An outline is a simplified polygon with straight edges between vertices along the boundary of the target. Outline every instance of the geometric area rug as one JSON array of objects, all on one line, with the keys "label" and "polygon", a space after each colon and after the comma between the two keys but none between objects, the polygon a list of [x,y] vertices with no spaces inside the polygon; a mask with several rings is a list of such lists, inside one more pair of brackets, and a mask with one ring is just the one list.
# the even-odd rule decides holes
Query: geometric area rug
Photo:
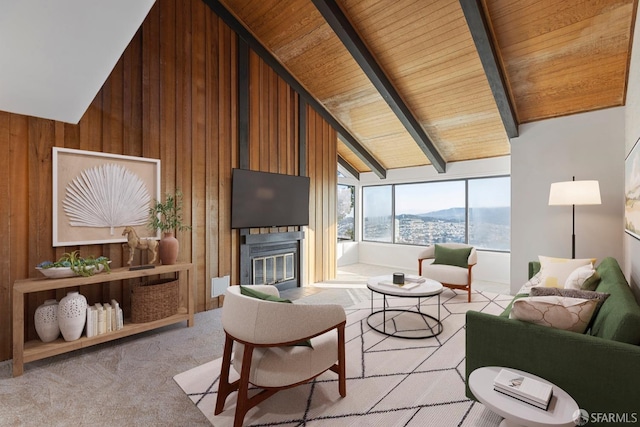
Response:
[{"label": "geometric area rug", "polygon": [[[371,329],[367,323],[367,317],[371,312],[371,303],[367,301],[345,309],[347,316],[346,338],[347,380],[347,397],[341,398],[338,391],[337,374],[326,372],[309,383],[279,392],[262,402],[247,413],[243,425],[250,426],[450,426],[498,426],[501,418],[465,396],[464,372],[465,350],[465,313],[469,309],[498,315],[514,297],[486,292],[472,292],[472,303],[467,303],[467,295],[445,288],[441,296],[440,315],[444,331],[435,337],[413,340],[384,335]],[[214,412],[221,362],[220,358],[175,376],[174,380],[215,427],[233,426],[235,407],[235,392],[228,397],[223,412],[215,417]],[[398,330],[410,330],[418,317],[398,314],[392,321]],[[416,308],[417,299],[389,297],[386,303],[393,308]],[[421,311],[437,317],[437,297],[421,300]],[[382,299],[374,298],[374,310],[381,307]],[[237,379],[237,375],[232,368],[230,381]]]}]

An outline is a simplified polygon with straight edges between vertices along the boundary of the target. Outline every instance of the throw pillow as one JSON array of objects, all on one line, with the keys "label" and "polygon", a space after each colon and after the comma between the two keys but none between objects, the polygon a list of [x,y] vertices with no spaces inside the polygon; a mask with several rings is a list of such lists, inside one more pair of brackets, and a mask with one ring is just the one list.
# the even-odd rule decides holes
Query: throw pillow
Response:
[{"label": "throw pillow", "polygon": [[240,290],[241,294],[247,296],[258,299],[270,301],[275,302],[292,303],[292,301],[276,296],[259,291],[247,286],[240,286]]},{"label": "throw pillow", "polygon": [[530,297],[541,296],[558,296],[574,298],[591,299],[596,300],[597,304],[592,316],[592,320],[588,323],[587,330],[588,330],[595,319],[600,308],[611,294],[605,293],[574,289],[564,289],[541,287],[531,288]]},{"label": "throw pillow", "polygon": [[464,268],[468,268],[468,259],[472,249],[471,247],[465,248],[451,248],[436,244],[435,247],[435,258],[433,264],[440,264],[456,266]]},{"label": "throw pillow", "polygon": [[522,298],[515,301],[509,317],[513,319],[521,320],[540,325],[581,333],[585,332],[593,316],[598,301],[593,299],[572,298],[557,296],[540,296],[538,297],[532,297]]},{"label": "throw pillow", "polygon": [[573,271],[579,267],[595,263],[595,259],[572,259],[556,258],[543,256],[539,256],[539,260],[541,265],[541,286],[561,288],[564,287],[568,277]]},{"label": "throw pillow", "polygon": [[594,272],[589,278],[585,280],[581,287],[582,291],[583,290],[595,291],[598,286],[600,282],[601,278],[600,274],[596,271],[594,271]]},{"label": "throw pillow", "polygon": [[584,282],[595,273],[592,264],[587,265],[583,266],[576,269],[570,274],[565,283],[564,286],[565,289],[573,289],[580,290]]},{"label": "throw pillow", "polygon": [[[240,286],[240,291],[241,295],[263,300],[274,302],[287,303],[293,303],[288,299],[286,299],[259,291],[247,286]],[[299,342],[292,344],[292,346],[304,346],[308,347],[313,348],[310,340],[304,340]]]},{"label": "throw pillow", "polygon": [[529,294],[532,287],[539,286],[541,282],[541,273],[540,271],[537,273],[523,285],[517,293],[518,294]]}]

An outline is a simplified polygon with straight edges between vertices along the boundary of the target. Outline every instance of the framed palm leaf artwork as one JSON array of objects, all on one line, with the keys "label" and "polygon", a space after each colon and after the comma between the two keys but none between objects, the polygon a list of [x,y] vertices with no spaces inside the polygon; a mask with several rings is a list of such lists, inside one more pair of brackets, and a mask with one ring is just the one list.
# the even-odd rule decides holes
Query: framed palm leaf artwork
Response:
[{"label": "framed palm leaf artwork", "polygon": [[53,147],[53,246],[65,246],[125,242],[127,238],[121,234],[126,226],[134,227],[140,237],[160,237],[146,227],[152,202],[160,198],[160,160],[146,158]]}]

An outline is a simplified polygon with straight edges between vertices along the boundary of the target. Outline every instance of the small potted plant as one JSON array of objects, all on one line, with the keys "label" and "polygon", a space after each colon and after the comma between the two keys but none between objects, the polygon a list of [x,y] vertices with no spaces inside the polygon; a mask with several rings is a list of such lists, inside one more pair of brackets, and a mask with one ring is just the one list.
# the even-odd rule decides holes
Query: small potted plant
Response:
[{"label": "small potted plant", "polygon": [[52,278],[72,277],[73,276],[89,276],[104,271],[110,271],[109,263],[111,262],[107,257],[101,256],[96,258],[92,256],[84,258],[79,255],[79,250],[66,253],[55,262],[49,261],[43,261],[35,268],[47,277]]},{"label": "small potted plant", "polygon": [[176,231],[191,230],[190,226],[183,224],[182,215],[182,193],[178,190],[173,194],[167,192],[165,195],[165,202],[163,203],[157,200],[154,201],[154,205],[149,209],[149,218],[148,227],[155,232],[162,231],[162,236],[160,241],[159,256],[162,264],[167,265],[175,264],[179,250],[179,243],[174,234]]}]

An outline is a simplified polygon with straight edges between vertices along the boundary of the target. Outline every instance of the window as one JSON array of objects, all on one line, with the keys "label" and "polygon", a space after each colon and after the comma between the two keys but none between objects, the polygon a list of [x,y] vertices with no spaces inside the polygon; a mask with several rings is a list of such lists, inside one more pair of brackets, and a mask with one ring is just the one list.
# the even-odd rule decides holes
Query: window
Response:
[{"label": "window", "polygon": [[395,185],[395,243],[423,245],[450,242],[464,243],[466,239],[465,206],[465,181],[446,181],[441,182]]},{"label": "window", "polygon": [[468,181],[469,213],[469,243],[477,248],[510,251],[510,177],[499,177],[497,178],[475,179]]},{"label": "window", "polygon": [[480,178],[379,186],[362,187],[363,209],[363,241],[369,241],[415,245],[426,245],[445,242],[468,243],[479,249],[502,251],[510,251],[510,177],[502,177]]},{"label": "window", "polygon": [[363,188],[363,240],[378,242],[392,242],[392,214],[392,185],[384,186],[372,186]]},{"label": "window", "polygon": [[337,230],[338,240],[354,240],[355,236],[355,186],[349,185],[338,184],[337,189],[337,217],[338,223]]}]

